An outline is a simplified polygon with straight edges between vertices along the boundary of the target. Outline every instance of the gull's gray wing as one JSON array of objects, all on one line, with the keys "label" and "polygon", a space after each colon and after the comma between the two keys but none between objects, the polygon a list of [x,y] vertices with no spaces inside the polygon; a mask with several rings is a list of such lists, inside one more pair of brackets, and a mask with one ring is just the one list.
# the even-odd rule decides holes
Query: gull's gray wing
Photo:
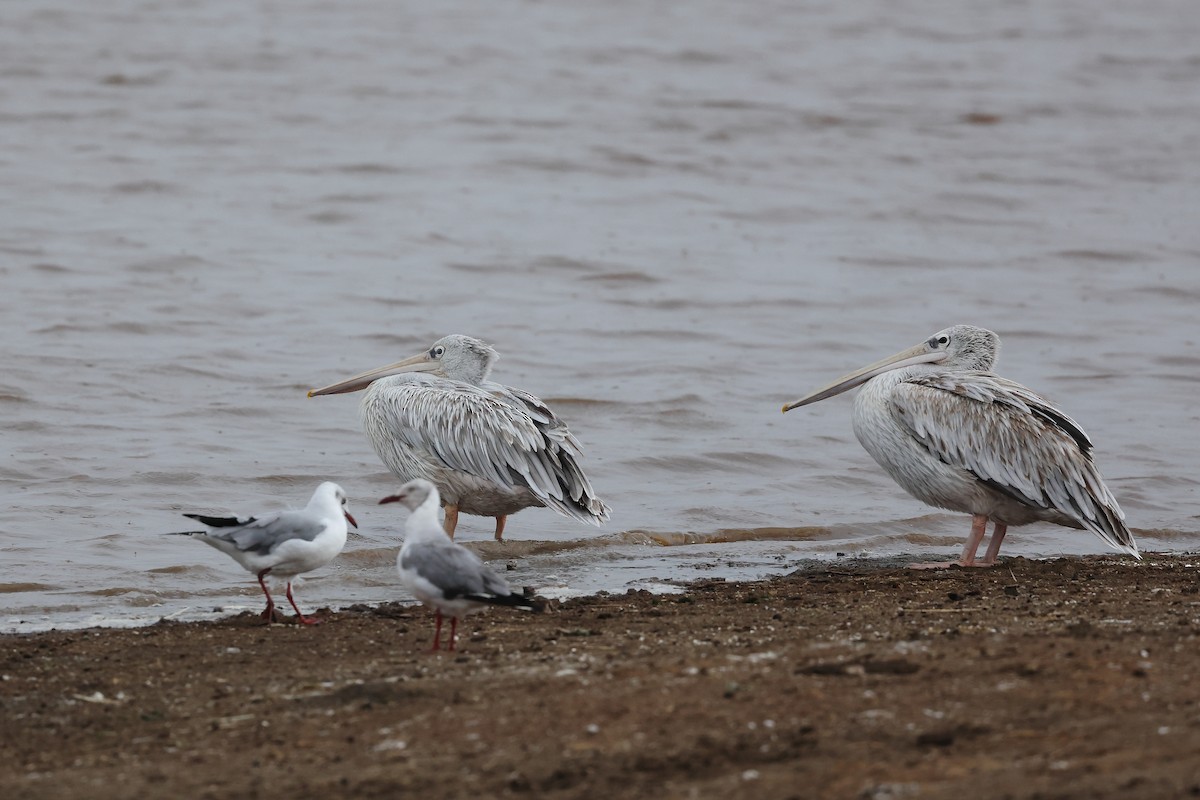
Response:
[{"label": "gull's gray wing", "polygon": [[[315,516],[303,511],[289,510],[262,515],[237,526],[226,527],[209,533],[210,537],[232,543],[238,550],[263,555],[269,553],[283,542],[294,539],[313,541],[325,528],[325,523]],[[197,516],[200,521],[211,524]]]},{"label": "gull's gray wing", "polygon": [[510,595],[511,591],[506,582],[501,578],[474,553],[458,545],[448,542],[444,544],[418,544],[407,549],[401,556],[401,568],[412,571],[438,589],[446,599],[465,597],[483,600]]}]

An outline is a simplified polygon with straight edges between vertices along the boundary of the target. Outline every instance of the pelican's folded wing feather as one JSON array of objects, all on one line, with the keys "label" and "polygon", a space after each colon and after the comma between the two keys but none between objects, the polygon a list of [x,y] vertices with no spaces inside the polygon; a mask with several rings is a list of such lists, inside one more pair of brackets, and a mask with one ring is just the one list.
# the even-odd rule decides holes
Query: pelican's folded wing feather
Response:
[{"label": "pelican's folded wing feather", "polygon": [[387,431],[368,431],[384,462],[390,465],[400,460],[399,454],[385,452],[388,447],[409,447],[432,457],[446,467],[505,485],[523,485],[548,506],[580,520],[594,523],[607,519],[608,509],[593,495],[591,487],[575,460],[578,445],[562,423],[530,394],[493,391],[507,388],[490,383],[484,388],[456,381],[430,381],[419,375],[392,376],[388,391],[368,396],[368,401],[378,405],[365,419],[384,419]]},{"label": "pelican's folded wing feather", "polygon": [[1117,549],[1137,555],[1137,549],[1118,503],[1104,483],[1092,460],[1090,439],[1070,417],[1027,388],[989,373],[945,373],[915,378],[898,385],[892,393],[891,411],[898,422],[944,463],[969,471],[987,484],[1032,506],[1057,510],[1099,535]]}]

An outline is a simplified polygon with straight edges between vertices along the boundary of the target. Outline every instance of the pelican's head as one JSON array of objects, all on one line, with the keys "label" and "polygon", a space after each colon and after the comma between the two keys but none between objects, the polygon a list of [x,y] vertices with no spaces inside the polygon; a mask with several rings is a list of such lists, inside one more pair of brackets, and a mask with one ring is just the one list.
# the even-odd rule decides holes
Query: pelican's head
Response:
[{"label": "pelican's head", "polygon": [[440,365],[438,372],[441,376],[477,385],[486,380],[495,362],[499,356],[495,349],[481,339],[459,334],[452,334],[437,341],[428,353],[435,356]]},{"label": "pelican's head", "polygon": [[385,504],[399,501],[411,511],[415,511],[431,497],[435,505],[439,502],[438,492],[433,483],[423,479],[415,479],[405,484],[394,494],[381,499],[378,504]]},{"label": "pelican's head", "polygon": [[922,364],[938,364],[944,369],[956,371],[990,371],[995,362],[1000,346],[999,337],[991,331],[968,325],[956,325],[938,332],[922,343],[842,377],[830,384],[784,406],[783,412],[839,394],[864,383],[872,378],[889,371]]},{"label": "pelican's head", "polygon": [[365,372],[340,382],[308,392],[309,397],[358,391],[365,388],[378,379],[392,375],[409,372],[424,372],[476,385],[486,380],[498,355],[490,345],[476,338],[459,334],[454,334],[439,339],[428,350],[392,364]]}]

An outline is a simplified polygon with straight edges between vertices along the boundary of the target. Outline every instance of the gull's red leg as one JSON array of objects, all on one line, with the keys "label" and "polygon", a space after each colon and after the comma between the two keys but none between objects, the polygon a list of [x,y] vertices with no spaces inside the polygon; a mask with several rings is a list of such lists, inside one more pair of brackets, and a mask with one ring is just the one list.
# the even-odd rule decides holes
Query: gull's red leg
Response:
[{"label": "gull's red leg", "polygon": [[261,616],[269,623],[275,621],[275,605],[264,580],[265,576],[271,571],[270,567],[257,573],[258,581],[266,597],[267,603],[266,607]]},{"label": "gull's red leg", "polygon": [[293,597],[291,581],[288,581],[286,591],[287,598],[296,612],[298,618],[302,624],[309,625],[319,624],[320,620],[315,618],[305,617],[300,610]]},{"label": "gull's red leg", "polygon": [[437,609],[435,619],[435,636],[431,650],[431,652],[437,652],[440,648],[440,640],[443,620],[443,616],[441,611]]}]

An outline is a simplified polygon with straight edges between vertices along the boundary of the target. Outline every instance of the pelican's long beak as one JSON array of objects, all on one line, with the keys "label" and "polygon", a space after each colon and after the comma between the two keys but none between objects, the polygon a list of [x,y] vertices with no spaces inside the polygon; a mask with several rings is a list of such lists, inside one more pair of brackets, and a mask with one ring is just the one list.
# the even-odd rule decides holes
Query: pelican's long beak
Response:
[{"label": "pelican's long beak", "polygon": [[839,378],[830,384],[782,407],[784,413],[795,408],[816,402],[839,394],[862,384],[876,376],[889,371],[923,363],[936,363],[948,357],[948,353],[943,350],[929,351],[925,343],[913,347]]},{"label": "pelican's long beak", "polygon": [[390,365],[371,370],[334,384],[319,389],[315,389],[308,392],[308,397],[354,392],[365,388],[378,379],[392,375],[407,372],[434,372],[441,366],[427,353],[421,353]]},{"label": "pelican's long beak", "polygon": [[343,512],[346,518],[350,525],[357,529],[358,526],[356,521],[352,515],[347,511],[344,510]]}]

